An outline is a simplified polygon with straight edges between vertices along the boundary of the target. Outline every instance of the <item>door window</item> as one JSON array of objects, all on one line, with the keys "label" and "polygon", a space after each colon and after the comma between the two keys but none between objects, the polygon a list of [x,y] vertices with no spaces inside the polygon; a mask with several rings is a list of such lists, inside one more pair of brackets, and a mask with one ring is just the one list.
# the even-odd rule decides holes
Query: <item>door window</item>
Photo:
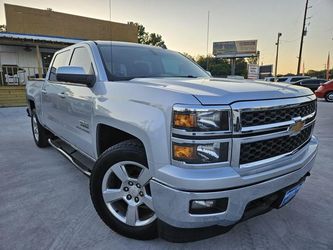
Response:
[{"label": "door window", "polygon": [[56,55],[56,56],[53,62],[52,66],[50,70],[49,79],[51,81],[57,81],[56,76],[56,72],[58,67],[65,66],[69,65],[68,64],[69,51],[65,51]]},{"label": "door window", "polygon": [[84,47],[79,47],[74,50],[70,63],[70,66],[75,66],[84,68],[85,74],[94,74],[94,72],[92,62],[88,49]]}]

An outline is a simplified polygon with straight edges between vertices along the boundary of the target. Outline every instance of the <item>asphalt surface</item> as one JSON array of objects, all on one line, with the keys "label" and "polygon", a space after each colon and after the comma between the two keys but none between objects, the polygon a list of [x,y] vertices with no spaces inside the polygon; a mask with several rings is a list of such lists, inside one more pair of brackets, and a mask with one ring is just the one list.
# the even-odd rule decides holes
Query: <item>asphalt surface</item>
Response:
[{"label": "asphalt surface", "polygon": [[30,129],[30,120],[26,115],[25,108],[0,108],[0,249],[34,249],[148,249],[222,249],[333,249],[333,117],[333,104],[319,101],[317,122],[315,133],[320,141],[319,153],[312,174],[294,200],[285,207],[236,225],[231,231],[226,234],[200,241],[182,244],[169,243],[161,239],[149,241],[139,241],[125,238],[117,234],[104,225],[97,215],[90,200],[89,194],[88,179],[68,162],[65,158],[52,148],[40,149],[35,146]]}]

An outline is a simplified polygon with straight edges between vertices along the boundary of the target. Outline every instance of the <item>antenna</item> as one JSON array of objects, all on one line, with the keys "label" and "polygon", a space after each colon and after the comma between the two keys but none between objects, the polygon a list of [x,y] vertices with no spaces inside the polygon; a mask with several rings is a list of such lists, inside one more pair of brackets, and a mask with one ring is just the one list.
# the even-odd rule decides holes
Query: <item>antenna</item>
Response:
[{"label": "antenna", "polygon": [[206,52],[206,63],[207,61],[206,69],[208,72],[209,60],[208,55],[209,39],[209,33],[210,17],[210,11],[208,11],[208,15],[207,26],[207,37]]},{"label": "antenna", "polygon": [[111,0],[109,0],[109,21],[111,21]]}]

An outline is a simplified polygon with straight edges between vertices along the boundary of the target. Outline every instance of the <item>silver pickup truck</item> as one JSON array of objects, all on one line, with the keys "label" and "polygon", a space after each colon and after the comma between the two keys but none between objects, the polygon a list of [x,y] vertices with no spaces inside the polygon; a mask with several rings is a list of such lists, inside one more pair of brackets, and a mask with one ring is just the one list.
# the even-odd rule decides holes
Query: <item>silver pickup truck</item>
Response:
[{"label": "silver pickup truck", "polygon": [[215,227],[228,228],[241,221],[285,205],[294,197],[313,167],[318,145],[317,139],[313,135],[317,106],[315,97],[311,91],[305,88],[282,83],[214,78],[196,64],[179,53],[155,47],[119,42],[86,41],[63,49],[56,53],[44,81],[31,81],[27,86],[28,109],[31,119],[33,137],[38,147],[53,146],[68,158],[77,168],[90,177],[90,195],[97,213],[108,226],[120,234],[137,239],[151,239],[168,230],[168,237],[177,242],[183,239],[182,231],[195,235],[204,229]]}]

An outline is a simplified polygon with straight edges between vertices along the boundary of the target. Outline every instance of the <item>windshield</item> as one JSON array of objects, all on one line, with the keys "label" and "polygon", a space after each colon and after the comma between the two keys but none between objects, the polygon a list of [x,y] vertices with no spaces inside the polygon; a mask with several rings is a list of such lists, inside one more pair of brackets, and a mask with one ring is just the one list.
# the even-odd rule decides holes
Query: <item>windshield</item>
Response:
[{"label": "windshield", "polygon": [[163,49],[150,47],[123,46],[119,45],[102,44],[98,45],[107,74],[109,80],[129,80],[134,78],[161,77],[186,77],[190,78],[205,77],[209,77],[209,75],[199,66],[184,56],[179,53]]}]

